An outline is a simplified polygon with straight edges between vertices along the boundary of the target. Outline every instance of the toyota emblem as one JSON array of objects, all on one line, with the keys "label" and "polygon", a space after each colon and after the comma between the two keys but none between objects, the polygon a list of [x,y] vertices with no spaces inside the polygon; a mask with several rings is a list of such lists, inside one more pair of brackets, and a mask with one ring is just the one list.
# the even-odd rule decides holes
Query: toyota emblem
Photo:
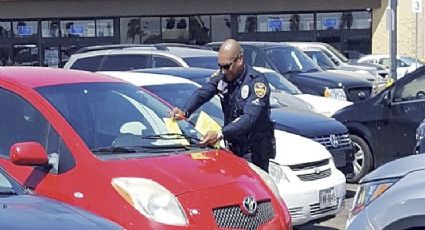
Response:
[{"label": "toyota emblem", "polygon": [[339,144],[337,137],[333,134],[331,134],[330,137],[330,144],[335,148],[337,148]]},{"label": "toyota emblem", "polygon": [[242,207],[243,212],[248,215],[254,215],[257,210],[257,204],[256,200],[252,196],[248,196],[243,200]]}]

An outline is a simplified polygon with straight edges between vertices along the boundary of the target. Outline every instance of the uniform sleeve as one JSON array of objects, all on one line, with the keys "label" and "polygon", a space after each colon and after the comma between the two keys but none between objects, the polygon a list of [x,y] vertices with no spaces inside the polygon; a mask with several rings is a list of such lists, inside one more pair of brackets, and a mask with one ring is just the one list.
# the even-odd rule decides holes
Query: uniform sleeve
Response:
[{"label": "uniform sleeve", "polygon": [[236,136],[245,134],[251,130],[253,126],[258,119],[262,113],[268,112],[269,107],[270,88],[268,83],[264,77],[258,77],[250,87],[249,95],[245,104],[243,108],[243,114],[223,128],[222,132],[224,136]]},{"label": "uniform sleeve", "polygon": [[194,92],[188,100],[183,108],[187,113],[189,116],[195,111],[202,105],[206,102],[210,100],[213,96],[217,94],[217,88],[218,82],[221,78],[218,76],[212,78],[200,88],[194,91]]}]

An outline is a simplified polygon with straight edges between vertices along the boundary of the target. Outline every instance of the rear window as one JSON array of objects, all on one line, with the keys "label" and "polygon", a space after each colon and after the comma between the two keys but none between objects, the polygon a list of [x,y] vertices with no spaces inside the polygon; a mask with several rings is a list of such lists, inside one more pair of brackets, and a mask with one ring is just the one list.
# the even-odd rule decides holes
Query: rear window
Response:
[{"label": "rear window", "polygon": [[78,59],[74,63],[70,68],[73,69],[89,71],[97,71],[99,67],[101,61],[104,56],[103,55],[101,56],[96,56]]},{"label": "rear window", "polygon": [[125,71],[137,69],[150,68],[151,66],[151,55],[108,55],[110,56],[106,56],[100,68],[101,71]]}]

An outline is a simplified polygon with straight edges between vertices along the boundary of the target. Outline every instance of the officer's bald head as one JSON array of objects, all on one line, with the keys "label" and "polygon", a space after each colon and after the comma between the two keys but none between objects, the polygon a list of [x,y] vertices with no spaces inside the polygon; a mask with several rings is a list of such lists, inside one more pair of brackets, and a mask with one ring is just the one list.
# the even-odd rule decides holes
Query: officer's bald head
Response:
[{"label": "officer's bald head", "polygon": [[236,40],[232,39],[227,39],[220,47],[218,57],[218,63],[222,70],[228,80],[234,80],[242,74],[244,66],[242,49],[240,45]]}]

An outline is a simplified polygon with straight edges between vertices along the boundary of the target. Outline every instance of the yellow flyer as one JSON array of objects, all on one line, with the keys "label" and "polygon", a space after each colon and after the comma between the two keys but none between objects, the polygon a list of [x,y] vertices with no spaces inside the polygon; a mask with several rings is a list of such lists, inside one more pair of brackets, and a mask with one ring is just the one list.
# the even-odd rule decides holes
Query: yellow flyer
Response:
[{"label": "yellow flyer", "polygon": [[[183,134],[179,126],[178,125],[177,121],[169,118],[163,118],[164,121],[167,129],[169,133]],[[186,140],[188,139],[181,138],[183,139],[179,139],[182,144],[183,145],[187,145],[191,144]]]},{"label": "yellow flyer", "polygon": [[[220,132],[221,130],[221,126],[212,118],[206,113],[202,111],[201,112],[198,118],[195,128],[200,134],[204,136],[208,131],[213,131]],[[219,142],[214,145],[215,148],[219,148],[220,147],[220,143]]]}]

